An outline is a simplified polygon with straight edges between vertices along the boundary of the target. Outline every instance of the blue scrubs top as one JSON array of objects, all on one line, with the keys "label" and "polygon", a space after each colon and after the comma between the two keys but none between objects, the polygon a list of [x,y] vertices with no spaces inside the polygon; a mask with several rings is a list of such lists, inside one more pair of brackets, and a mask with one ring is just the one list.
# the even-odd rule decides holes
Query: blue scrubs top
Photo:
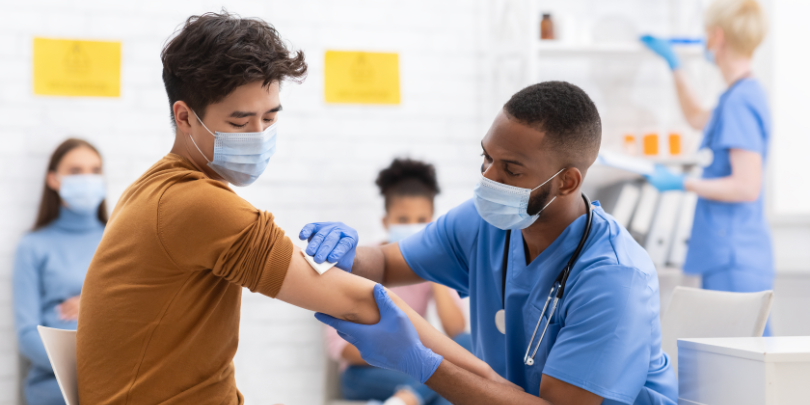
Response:
[{"label": "blue scrubs top", "polygon": [[[733,203],[714,201],[702,198],[698,200],[684,271],[694,274],[699,274],[728,269],[746,270],[763,275],[771,275],[773,271],[773,257],[770,232],[765,216],[763,196],[765,187],[763,183],[762,191],[757,201]],[[731,175],[729,149],[741,149],[761,154],[764,166],[768,152],[768,143],[771,132],[771,118],[764,90],[755,79],[743,79],[723,94],[708,123],[701,148],[711,148],[714,155],[713,163],[704,169],[702,177],[707,180]]]},{"label": "blue scrubs top", "polygon": [[523,387],[529,394],[538,395],[542,373],[595,393],[604,398],[604,404],[674,404],[677,399],[677,382],[668,357],[660,348],[659,296],[657,275],[653,264],[647,254],[617,222],[596,204],[590,237],[569,277],[565,291],[532,366],[524,366],[523,359],[527,346],[553,282],[567,262],[580,240],[586,221],[585,214],[576,220],[544,251],[527,266],[522,235],[519,229],[512,230],[506,285],[506,334],[500,334],[494,323],[495,313],[502,308],[502,265],[506,232],[490,225],[479,216],[472,201],[467,201],[429,225],[422,231],[400,242],[400,249],[409,266],[423,279],[447,285],[470,298],[474,354],[507,379]]}]

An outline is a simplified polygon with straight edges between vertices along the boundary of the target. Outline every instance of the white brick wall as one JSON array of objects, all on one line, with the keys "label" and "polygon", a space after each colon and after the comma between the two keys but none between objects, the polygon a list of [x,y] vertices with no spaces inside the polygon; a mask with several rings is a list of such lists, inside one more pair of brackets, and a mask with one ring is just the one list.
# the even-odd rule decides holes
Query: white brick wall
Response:
[{"label": "white brick wall", "polygon": [[[3,4],[4,24],[0,25],[0,185],[0,282],[0,405],[17,404],[17,358],[10,301],[10,276],[14,250],[21,235],[33,224],[47,158],[55,146],[68,135],[81,136],[96,144],[104,155],[110,202],[114,202],[131,182],[170,149],[174,137],[168,119],[168,105],[162,85],[159,54],[166,39],[190,15],[222,8],[241,15],[262,17],[276,26],[286,40],[306,52],[311,73],[304,85],[286,84],[282,92],[283,111],[278,152],[264,175],[255,185],[238,192],[258,207],[275,213],[278,222],[293,238],[307,221],[339,219],[358,228],[363,242],[372,243],[384,236],[380,223],[382,204],[373,183],[376,173],[395,156],[410,156],[436,162],[443,190],[436,204],[440,213],[469,197],[475,177],[483,122],[477,109],[478,87],[475,3],[459,0],[425,1],[249,1],[61,1],[34,0]],[[323,382],[320,326],[309,312],[245,291],[240,348],[236,361],[238,385],[250,403],[320,404]],[[32,95],[32,38],[36,36],[122,41],[122,87],[120,99],[41,97]],[[394,107],[333,106],[322,103],[323,53],[328,49],[391,51],[400,53],[402,105]]]}]

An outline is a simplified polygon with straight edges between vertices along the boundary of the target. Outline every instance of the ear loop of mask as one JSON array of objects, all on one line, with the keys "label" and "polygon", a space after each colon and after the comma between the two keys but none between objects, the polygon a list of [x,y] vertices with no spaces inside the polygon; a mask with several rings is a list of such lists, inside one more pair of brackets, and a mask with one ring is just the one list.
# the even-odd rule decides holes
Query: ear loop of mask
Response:
[{"label": "ear loop of mask", "polygon": [[[531,190],[532,192],[538,189],[550,181],[558,175],[563,171],[566,169],[564,168],[563,168],[545,182]],[[555,200],[556,200],[557,196],[555,195],[552,199],[553,200],[549,201],[537,214],[534,215],[538,216]]]},{"label": "ear loop of mask", "polygon": [[[201,150],[194,140],[190,133],[188,135],[192,142],[199,152],[209,164],[212,161],[207,158],[207,157]],[[193,110],[191,110],[192,112],[200,123],[208,132],[212,134],[212,136],[216,137],[207,127]]]}]

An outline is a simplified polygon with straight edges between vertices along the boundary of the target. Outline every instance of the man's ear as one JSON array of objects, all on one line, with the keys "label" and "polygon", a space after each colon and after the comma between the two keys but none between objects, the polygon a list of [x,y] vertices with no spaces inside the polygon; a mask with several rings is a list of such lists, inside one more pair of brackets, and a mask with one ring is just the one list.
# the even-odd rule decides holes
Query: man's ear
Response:
[{"label": "man's ear", "polygon": [[559,195],[564,196],[576,192],[580,187],[582,183],[583,179],[582,173],[577,167],[571,167],[566,169],[560,174],[561,184],[559,191]]},{"label": "man's ear", "polygon": [[184,134],[191,134],[191,128],[190,119],[196,119],[192,111],[184,101],[180,100],[174,103],[172,107],[176,126],[179,131]]},{"label": "man's ear", "polygon": [[382,219],[382,223],[385,230],[387,231],[389,228],[389,218],[387,213]]}]

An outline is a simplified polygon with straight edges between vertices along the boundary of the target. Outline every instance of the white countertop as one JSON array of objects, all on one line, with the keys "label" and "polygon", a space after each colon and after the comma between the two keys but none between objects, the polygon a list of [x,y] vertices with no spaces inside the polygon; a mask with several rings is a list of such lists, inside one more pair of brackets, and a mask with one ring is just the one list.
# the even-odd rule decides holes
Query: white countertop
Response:
[{"label": "white countertop", "polygon": [[679,350],[688,349],[745,358],[766,362],[810,362],[810,336],[789,336],[791,337],[725,338],[703,338],[679,339],[677,343]]}]

